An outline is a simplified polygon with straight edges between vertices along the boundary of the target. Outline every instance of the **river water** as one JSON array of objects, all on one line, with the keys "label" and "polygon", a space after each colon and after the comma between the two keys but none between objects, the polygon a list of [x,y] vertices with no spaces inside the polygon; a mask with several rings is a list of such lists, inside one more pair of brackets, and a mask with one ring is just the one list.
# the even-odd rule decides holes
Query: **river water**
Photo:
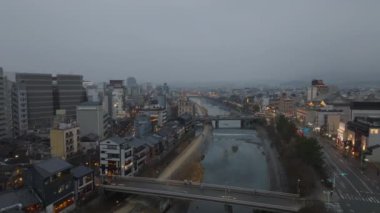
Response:
[{"label": "river water", "polygon": [[[240,129],[240,121],[224,121],[219,123],[220,129],[213,130],[213,136],[208,143],[209,144],[205,153],[205,158],[201,161],[204,171],[203,182],[224,185],[229,186],[235,186],[269,190],[270,186],[268,171],[268,167],[265,154],[262,145],[263,141],[258,137],[255,130],[244,130]],[[188,213],[209,212],[224,212],[225,206],[217,203],[198,201],[194,201],[189,205]],[[193,97],[191,100],[206,108],[210,116],[223,115],[227,115],[230,113],[228,109],[222,107],[222,106],[207,99],[199,97]],[[233,206],[233,212],[252,212],[252,208],[237,206]]]}]

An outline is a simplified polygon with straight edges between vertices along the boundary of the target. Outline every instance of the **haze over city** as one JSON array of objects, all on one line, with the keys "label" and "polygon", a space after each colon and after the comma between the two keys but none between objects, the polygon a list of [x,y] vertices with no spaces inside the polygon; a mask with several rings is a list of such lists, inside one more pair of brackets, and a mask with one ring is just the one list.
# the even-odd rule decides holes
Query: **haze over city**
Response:
[{"label": "haze over city", "polygon": [[6,71],[17,72],[82,74],[86,79],[98,81],[109,79],[124,78],[125,75],[134,76],[143,81],[164,82],[263,81],[276,81],[299,80],[308,81],[312,78],[322,78],[329,82],[340,82],[343,74],[346,81],[355,80],[360,76],[362,81],[378,80],[380,48],[380,24],[379,1],[303,1],[233,1],[217,0],[175,1],[166,0],[128,1],[102,1],[98,0],[84,1],[47,1],[24,1],[2,0],[0,4],[0,64]]}]

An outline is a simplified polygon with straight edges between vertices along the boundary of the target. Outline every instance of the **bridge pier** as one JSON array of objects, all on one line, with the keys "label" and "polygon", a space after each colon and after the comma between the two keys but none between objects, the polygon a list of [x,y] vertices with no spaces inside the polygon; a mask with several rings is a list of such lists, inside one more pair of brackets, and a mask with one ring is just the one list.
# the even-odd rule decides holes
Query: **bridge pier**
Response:
[{"label": "bridge pier", "polygon": [[219,120],[215,120],[215,129],[219,129]]},{"label": "bridge pier", "polygon": [[233,210],[232,205],[226,204],[224,205],[225,211],[227,213],[233,213]]}]

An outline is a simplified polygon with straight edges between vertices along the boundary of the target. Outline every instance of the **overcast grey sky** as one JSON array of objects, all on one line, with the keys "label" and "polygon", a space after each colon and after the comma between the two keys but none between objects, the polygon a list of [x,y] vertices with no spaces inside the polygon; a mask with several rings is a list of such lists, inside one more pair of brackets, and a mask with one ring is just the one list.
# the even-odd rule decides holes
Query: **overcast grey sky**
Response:
[{"label": "overcast grey sky", "polygon": [[265,79],[284,80],[307,79],[315,77],[334,79],[346,78],[350,80],[360,78],[379,79],[380,74],[380,0],[280,0],[276,1],[234,0],[122,0],[115,1],[94,0],[0,0],[0,65],[7,71],[25,72],[80,73],[90,80],[124,79],[128,76],[133,76],[142,81],[191,81],[250,80]]}]

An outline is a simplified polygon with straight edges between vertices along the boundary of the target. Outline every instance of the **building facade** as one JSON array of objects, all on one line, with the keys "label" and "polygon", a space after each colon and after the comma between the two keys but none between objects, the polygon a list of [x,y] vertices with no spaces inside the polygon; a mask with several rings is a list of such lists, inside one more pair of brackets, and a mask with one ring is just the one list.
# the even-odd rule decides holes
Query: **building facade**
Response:
[{"label": "building facade", "polygon": [[74,189],[73,178],[71,173],[72,165],[60,159],[56,158],[52,158],[33,165],[29,170],[29,174],[27,178],[28,185],[30,186],[42,201],[46,213],[61,212],[67,212],[71,211],[75,208]]},{"label": "building facade", "polygon": [[72,156],[76,153],[78,152],[79,140],[80,140],[79,135],[79,127],[74,123],[57,123],[50,131],[50,138],[51,154],[53,157],[57,157],[62,159],[66,159]]},{"label": "building facade", "polygon": [[115,136],[117,137],[112,137],[100,142],[100,175],[117,176],[133,176],[140,172],[144,166],[147,160],[147,155],[149,150],[144,141],[140,139],[136,138],[129,138],[127,139]]},{"label": "building facade", "polygon": [[108,114],[104,110],[100,103],[94,102],[85,102],[76,107],[76,113],[77,121],[80,127],[80,136],[82,137],[90,134],[94,134],[99,137],[100,140],[102,140],[108,136],[110,132],[110,118]]},{"label": "building facade", "polygon": [[62,109],[66,111],[66,116],[69,118],[76,119],[76,106],[85,101],[85,91],[82,85],[83,81],[83,77],[80,75],[58,75],[54,79],[53,83],[55,92],[53,93],[58,97],[55,97],[55,110]]},{"label": "building facade", "polygon": [[358,117],[353,121],[347,122],[347,138],[349,150],[356,156],[360,156],[364,161],[364,158],[368,158],[372,162],[380,163],[380,117]]},{"label": "building facade", "polygon": [[49,128],[52,124],[54,114],[53,95],[52,75],[50,74],[19,73],[16,73],[16,83],[24,85],[26,90],[27,101],[28,125],[29,129]]},{"label": "building facade", "polygon": [[24,85],[20,84],[13,83],[12,88],[12,111],[13,137],[17,137],[26,134],[28,130],[28,123],[27,102],[27,93],[26,89]]},{"label": "building facade", "polygon": [[188,99],[187,97],[181,97],[178,101],[178,115],[176,116],[181,116],[183,114],[188,113],[194,116],[195,114],[195,104]]},{"label": "building facade", "polygon": [[0,66],[0,140],[3,139],[7,138],[8,132],[6,120],[6,115],[7,113],[5,104],[6,92],[6,79],[3,72],[3,70]]}]

